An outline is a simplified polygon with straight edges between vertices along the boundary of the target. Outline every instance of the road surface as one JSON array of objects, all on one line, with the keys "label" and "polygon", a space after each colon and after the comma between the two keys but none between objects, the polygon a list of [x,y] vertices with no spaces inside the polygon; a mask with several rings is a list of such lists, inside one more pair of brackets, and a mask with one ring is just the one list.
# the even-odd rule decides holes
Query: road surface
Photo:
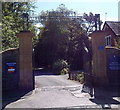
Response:
[{"label": "road surface", "polygon": [[[81,93],[82,86],[79,82],[70,80],[68,80],[68,75],[36,75],[35,78],[35,90],[30,94],[25,95],[18,100],[12,102],[8,104],[7,103],[5,108],[102,108],[104,105],[103,100],[107,102],[110,100],[106,99],[95,100],[90,97],[89,94],[85,93]],[[116,108],[118,107],[116,103],[115,104],[110,103],[113,105],[107,105],[110,107]]]}]

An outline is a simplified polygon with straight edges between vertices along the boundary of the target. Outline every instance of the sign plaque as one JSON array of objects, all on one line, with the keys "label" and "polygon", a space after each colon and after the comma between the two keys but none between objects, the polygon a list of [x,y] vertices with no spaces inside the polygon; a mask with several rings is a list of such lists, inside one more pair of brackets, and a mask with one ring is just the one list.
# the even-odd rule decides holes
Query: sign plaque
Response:
[{"label": "sign plaque", "polygon": [[110,57],[109,60],[108,68],[111,70],[117,70],[115,71],[120,70],[120,56],[114,55]]},{"label": "sign plaque", "polygon": [[16,74],[16,63],[14,62],[8,62],[10,63],[6,63],[6,66],[7,74]]}]

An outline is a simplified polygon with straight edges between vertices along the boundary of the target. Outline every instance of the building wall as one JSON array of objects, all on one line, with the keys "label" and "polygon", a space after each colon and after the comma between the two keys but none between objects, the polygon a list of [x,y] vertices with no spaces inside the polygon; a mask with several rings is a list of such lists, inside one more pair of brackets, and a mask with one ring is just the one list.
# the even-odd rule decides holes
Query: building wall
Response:
[{"label": "building wall", "polygon": [[105,31],[109,34],[107,35],[111,35],[112,37],[111,42],[111,46],[115,46],[116,41],[117,37],[113,31],[106,25],[106,27],[102,30]]}]

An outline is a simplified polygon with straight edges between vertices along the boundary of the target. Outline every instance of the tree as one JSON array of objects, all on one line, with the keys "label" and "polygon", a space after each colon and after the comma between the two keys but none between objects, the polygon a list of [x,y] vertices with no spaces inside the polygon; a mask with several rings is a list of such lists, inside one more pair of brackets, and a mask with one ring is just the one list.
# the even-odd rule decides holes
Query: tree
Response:
[{"label": "tree", "polygon": [[84,13],[83,16],[83,21],[82,26],[86,31],[87,35],[93,32],[93,30],[94,32],[96,27],[97,29],[97,27],[102,25],[102,20],[101,22],[99,14],[95,14],[95,15],[91,12],[88,14]]},{"label": "tree", "polygon": [[82,54],[82,45],[83,47],[82,37],[84,36],[85,32],[76,19],[69,18],[70,14],[74,14],[74,12],[70,10],[69,10],[62,4],[55,10],[53,10],[49,12],[48,11],[44,12],[42,10],[41,15],[41,20],[44,27],[43,28],[39,35],[40,37],[39,43],[38,44],[35,48],[35,54],[36,62],[38,62],[37,66],[43,66],[52,65],[56,60],[60,59],[64,59],[68,61],[71,64],[76,66],[80,64],[76,64],[78,57],[80,60],[79,55]]},{"label": "tree", "polygon": [[120,38],[119,37],[117,38],[116,47],[120,49]]},{"label": "tree", "polygon": [[[23,23],[24,23],[22,18],[22,14],[25,13],[33,13],[33,9],[35,8],[33,4],[34,3],[28,2],[2,2],[2,49],[4,50],[10,48],[17,48],[19,43],[18,42],[18,38],[16,37],[16,33],[17,33],[22,30],[23,30]],[[30,30],[34,32],[35,32],[35,28],[30,22],[29,24],[29,29],[27,30]]]}]

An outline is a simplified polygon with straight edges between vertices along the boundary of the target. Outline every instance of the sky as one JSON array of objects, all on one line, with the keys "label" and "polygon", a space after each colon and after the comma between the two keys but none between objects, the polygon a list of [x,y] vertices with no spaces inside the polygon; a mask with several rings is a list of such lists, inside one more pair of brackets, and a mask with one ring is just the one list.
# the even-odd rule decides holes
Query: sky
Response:
[{"label": "sky", "polygon": [[100,14],[100,17],[103,22],[106,21],[117,21],[118,19],[118,5],[119,7],[118,2],[120,1],[116,0],[99,0],[101,1],[97,0],[81,0],[83,1],[79,0],[43,0],[45,1],[41,0],[36,1],[38,0],[36,0],[35,6],[38,7],[35,10],[37,15],[39,13],[43,10],[45,11],[49,10],[53,10],[52,9],[56,10],[56,9],[60,4],[64,4],[68,9],[73,9],[73,11],[77,11],[78,13],[83,14],[84,12],[88,14],[90,13],[88,12],[92,12],[94,14]]}]

